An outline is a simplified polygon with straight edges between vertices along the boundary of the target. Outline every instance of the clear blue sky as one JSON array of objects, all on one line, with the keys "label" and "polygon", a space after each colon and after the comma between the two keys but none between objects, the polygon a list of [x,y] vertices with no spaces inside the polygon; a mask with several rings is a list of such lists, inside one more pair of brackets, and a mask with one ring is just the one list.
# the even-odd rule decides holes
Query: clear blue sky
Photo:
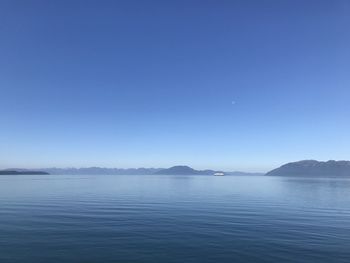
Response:
[{"label": "clear blue sky", "polygon": [[0,5],[0,124],[0,168],[15,167],[66,167],[70,166],[139,167],[166,167],[178,164],[186,164],[198,169],[209,168],[229,170],[266,171],[285,162],[303,159],[350,159],[350,2],[345,0],[235,1],[142,1],[33,1],[1,0]]}]

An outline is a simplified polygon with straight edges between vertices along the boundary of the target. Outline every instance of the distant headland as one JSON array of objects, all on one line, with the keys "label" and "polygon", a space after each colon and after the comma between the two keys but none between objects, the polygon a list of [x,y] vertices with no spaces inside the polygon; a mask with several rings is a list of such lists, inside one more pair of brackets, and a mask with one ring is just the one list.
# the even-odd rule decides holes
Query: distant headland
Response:
[{"label": "distant headland", "polygon": [[302,176],[323,177],[345,177],[350,176],[350,161],[337,161],[331,160],[324,162],[313,160],[302,160],[304,161],[293,162],[285,164],[278,168],[266,173],[266,175],[271,176]]}]

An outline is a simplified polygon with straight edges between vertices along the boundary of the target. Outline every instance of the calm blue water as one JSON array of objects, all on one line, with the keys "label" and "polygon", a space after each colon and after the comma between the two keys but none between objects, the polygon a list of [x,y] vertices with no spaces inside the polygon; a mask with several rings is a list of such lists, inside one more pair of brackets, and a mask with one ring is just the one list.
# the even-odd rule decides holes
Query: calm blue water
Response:
[{"label": "calm blue water", "polygon": [[44,263],[57,262],[104,262],[200,262],[337,262],[350,262],[350,179],[305,179],[257,176],[256,177],[172,176],[27,176],[0,176],[0,262]]}]

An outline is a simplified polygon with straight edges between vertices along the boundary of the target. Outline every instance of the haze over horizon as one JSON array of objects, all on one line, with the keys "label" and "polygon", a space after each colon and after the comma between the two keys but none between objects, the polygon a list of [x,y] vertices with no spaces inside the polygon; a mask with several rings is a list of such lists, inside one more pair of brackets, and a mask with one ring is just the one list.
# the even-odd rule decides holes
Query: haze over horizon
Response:
[{"label": "haze over horizon", "polygon": [[188,165],[196,169],[209,169],[230,171],[265,172],[287,162],[305,159],[330,160],[350,160],[350,82],[349,78],[350,62],[350,2],[341,0],[326,1],[123,1],[0,1],[0,30],[2,38],[0,42],[0,126],[0,168],[89,167],[93,166],[125,168],[136,167],[169,167],[180,164]]}]

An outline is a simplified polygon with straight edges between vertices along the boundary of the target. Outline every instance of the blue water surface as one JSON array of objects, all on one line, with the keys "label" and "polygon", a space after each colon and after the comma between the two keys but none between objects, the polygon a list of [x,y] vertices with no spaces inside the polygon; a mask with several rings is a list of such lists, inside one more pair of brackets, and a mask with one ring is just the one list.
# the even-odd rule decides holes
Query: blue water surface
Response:
[{"label": "blue water surface", "polygon": [[309,178],[250,176],[158,176],[76,175],[22,175],[18,176],[0,176],[0,263],[56,263],[137,262],[197,262],[201,263],[214,262],[350,262],[350,180],[345,178]]}]

